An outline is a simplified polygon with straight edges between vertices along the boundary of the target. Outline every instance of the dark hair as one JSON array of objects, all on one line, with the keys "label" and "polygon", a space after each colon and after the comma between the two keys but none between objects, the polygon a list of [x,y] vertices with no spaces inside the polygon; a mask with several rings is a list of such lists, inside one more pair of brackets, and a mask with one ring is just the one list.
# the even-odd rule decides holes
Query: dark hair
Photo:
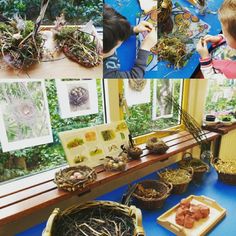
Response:
[{"label": "dark hair", "polygon": [[225,0],[221,6],[219,10],[219,18],[222,24],[225,28],[229,34],[230,35],[235,39],[236,39],[236,0]]},{"label": "dark hair", "polygon": [[131,26],[127,19],[112,8],[108,5],[104,4],[103,7],[103,52],[106,53],[113,49],[117,44],[120,41],[124,41],[130,36],[131,30]]}]

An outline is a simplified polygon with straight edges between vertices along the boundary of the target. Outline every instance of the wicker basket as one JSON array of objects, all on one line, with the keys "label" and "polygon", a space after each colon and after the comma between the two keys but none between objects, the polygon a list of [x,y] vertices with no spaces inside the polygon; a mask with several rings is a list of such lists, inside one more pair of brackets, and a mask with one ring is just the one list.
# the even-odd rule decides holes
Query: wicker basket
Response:
[{"label": "wicker basket", "polygon": [[[80,232],[79,227],[81,227],[80,223],[86,221],[85,216],[86,218],[87,214],[92,212],[95,215],[89,214],[90,225],[93,220],[95,220],[98,222],[98,226],[100,225],[105,227],[107,222],[109,222],[108,216],[109,217],[114,214],[115,214],[121,218],[121,224],[120,228],[122,229],[122,224],[128,224],[127,220],[128,218],[131,225],[130,230],[132,227],[132,233],[127,232],[122,234],[128,236],[145,236],[144,230],[142,224],[142,215],[140,210],[134,206],[129,207],[115,202],[107,201],[91,201],[80,205],[78,204],[71,207],[61,212],[58,208],[53,211],[47,222],[46,228],[45,228],[41,236],[64,236],[63,232],[66,232],[68,236],[83,235],[87,234],[79,234]],[[113,224],[119,225],[119,218],[115,218],[117,219],[110,222]],[[74,233],[70,230],[74,227],[72,223],[76,224]],[[94,224],[92,227],[97,231],[100,231],[99,227],[95,228]],[[106,223],[103,223],[103,218],[101,217],[106,217]],[[78,217],[75,222],[71,219],[74,217]],[[107,235],[105,234],[92,234],[95,235]],[[96,216],[96,211],[99,212]],[[116,236],[114,233],[112,236]],[[93,217],[92,219],[90,215]]]},{"label": "wicker basket", "polygon": [[[97,177],[97,175],[94,169],[89,168],[91,167],[83,166],[74,166],[72,167],[68,167],[59,171],[55,174],[54,182],[57,184],[58,188],[69,191],[76,191],[80,189],[84,188],[89,184],[95,181]],[[78,173],[82,176],[81,177],[80,179],[73,179],[70,177],[74,175],[74,173]]]},{"label": "wicker basket", "polygon": [[[181,194],[183,193],[187,190],[188,186],[192,179],[193,175],[194,172],[192,168],[186,169],[180,169],[180,168],[178,169],[166,170],[160,173],[157,173],[162,181],[164,182],[171,183],[173,186],[172,192],[171,193],[177,194]],[[173,173],[174,174],[178,173],[179,170],[181,170],[181,173],[185,175],[186,179],[182,182],[177,184],[177,183],[172,182],[166,177],[166,173],[171,174]]]},{"label": "wicker basket", "polygon": [[178,162],[178,166],[179,164],[180,168],[184,168],[186,169],[192,167],[194,171],[193,177],[193,181],[198,182],[200,182],[202,179],[204,174],[209,171],[209,167],[206,163],[199,159],[195,158],[192,157],[192,153],[186,152],[183,156],[181,161]]},{"label": "wicker basket", "polygon": [[136,189],[133,194],[133,196],[139,207],[143,209],[150,210],[154,210],[162,207],[166,199],[168,198],[173,187],[174,186],[170,183],[165,183],[161,181],[153,180],[145,180],[139,183],[144,189],[153,189],[159,192],[160,194],[161,195],[156,198],[147,198],[143,196],[141,196],[137,188]]},{"label": "wicker basket", "polygon": [[220,165],[225,164],[230,165],[231,163],[235,165],[236,165],[236,162],[234,161],[223,161],[219,159],[215,158],[211,160],[212,167],[213,166],[216,170],[218,175],[218,179],[223,182],[227,184],[234,185],[236,185],[236,173],[227,173],[227,171],[220,168]]}]

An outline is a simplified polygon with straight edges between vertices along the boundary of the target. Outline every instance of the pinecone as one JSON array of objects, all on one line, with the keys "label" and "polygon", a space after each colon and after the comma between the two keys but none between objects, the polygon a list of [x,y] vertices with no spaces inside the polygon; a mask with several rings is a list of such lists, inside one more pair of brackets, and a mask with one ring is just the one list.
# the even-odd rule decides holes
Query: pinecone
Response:
[{"label": "pinecone", "polygon": [[84,104],[88,101],[89,97],[89,93],[88,90],[82,87],[77,87],[75,88],[74,88],[70,91],[69,96],[69,100],[71,105],[80,106]]},{"label": "pinecone", "polygon": [[158,1],[157,11],[158,13],[158,23],[161,23],[166,21],[170,16],[172,11],[172,7],[173,5],[171,0],[162,0]]}]

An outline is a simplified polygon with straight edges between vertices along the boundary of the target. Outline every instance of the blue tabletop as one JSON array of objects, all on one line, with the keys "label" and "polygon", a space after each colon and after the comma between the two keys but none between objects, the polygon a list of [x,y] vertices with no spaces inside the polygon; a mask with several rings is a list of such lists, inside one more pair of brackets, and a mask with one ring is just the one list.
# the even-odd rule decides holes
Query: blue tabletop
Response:
[{"label": "blue tabletop", "polygon": [[[147,71],[144,78],[190,78],[198,67],[199,65],[199,56],[196,51],[191,57],[187,64],[182,68],[177,70],[172,67],[168,67],[166,62],[159,62],[156,71]],[[141,11],[137,0],[105,0],[106,3],[110,5],[120,13],[126,17],[132,25],[135,25],[137,16]],[[117,51],[121,64],[121,70],[130,70],[134,64],[134,62],[136,55],[136,38],[132,35]],[[198,14],[195,7],[194,7],[189,3],[185,0],[173,0],[173,2],[178,2],[182,7],[186,7],[190,10],[193,15],[197,15],[200,19],[209,24],[211,27],[209,34],[216,35],[221,32],[221,27],[218,18],[217,14],[208,13],[204,16]],[[208,0],[208,7],[212,12],[216,12],[219,8],[223,1],[224,0]]]},{"label": "blue tabletop", "polygon": [[[215,200],[220,205],[227,210],[227,214],[225,218],[218,224],[213,229],[213,230],[206,235],[213,236],[221,236],[225,233],[227,233],[227,236],[235,236],[236,234],[235,214],[236,208],[236,186],[232,186],[224,184],[218,181],[216,172],[212,169],[210,172],[205,175],[202,183],[198,185],[191,183],[186,193],[179,195],[171,195],[166,201],[162,209],[154,211],[142,211],[143,215],[143,225],[147,236],[170,236],[175,235],[156,223],[157,217],[178,203],[181,199],[190,195],[204,195]],[[123,193],[127,190],[127,186],[123,186],[98,198],[98,200],[105,200],[120,201]],[[16,235],[19,236],[41,236],[42,231],[45,226],[45,222],[23,232]],[[146,176],[141,179],[156,179],[156,175],[154,172],[153,174]]]}]

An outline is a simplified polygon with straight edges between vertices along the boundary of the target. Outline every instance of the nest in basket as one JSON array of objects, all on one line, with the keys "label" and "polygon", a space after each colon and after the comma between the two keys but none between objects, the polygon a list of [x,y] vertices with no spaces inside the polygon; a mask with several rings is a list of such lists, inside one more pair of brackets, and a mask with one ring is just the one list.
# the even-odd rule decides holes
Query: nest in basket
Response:
[{"label": "nest in basket", "polygon": [[137,234],[137,221],[135,212],[131,211],[131,208],[127,206],[112,202],[102,202],[89,202],[82,205],[72,207],[59,214],[54,222],[51,236],[76,236],[74,235],[83,236],[127,236],[144,235],[142,234]]},{"label": "nest in basket", "polygon": [[173,185],[173,193],[175,193],[179,194],[185,192],[188,186],[188,185],[192,179],[193,174],[193,170],[192,168],[187,170],[178,168],[179,169],[166,170],[158,174],[161,180],[165,182],[170,183]]},{"label": "nest in basket", "polygon": [[57,184],[58,188],[60,188],[69,191],[76,191],[80,189],[84,188],[89,184],[95,181],[97,177],[95,170],[89,167],[85,166],[73,166],[75,167],[70,167],[63,169],[59,171],[55,174],[54,182]]},{"label": "nest in basket", "polygon": [[5,22],[0,22],[0,47],[1,49],[0,56],[5,64],[8,66],[15,69],[24,69],[29,67],[37,62],[39,62],[42,57],[44,40],[41,34],[37,33],[37,31],[35,27],[35,23],[31,21],[26,21],[16,15],[13,20],[6,19]]}]

